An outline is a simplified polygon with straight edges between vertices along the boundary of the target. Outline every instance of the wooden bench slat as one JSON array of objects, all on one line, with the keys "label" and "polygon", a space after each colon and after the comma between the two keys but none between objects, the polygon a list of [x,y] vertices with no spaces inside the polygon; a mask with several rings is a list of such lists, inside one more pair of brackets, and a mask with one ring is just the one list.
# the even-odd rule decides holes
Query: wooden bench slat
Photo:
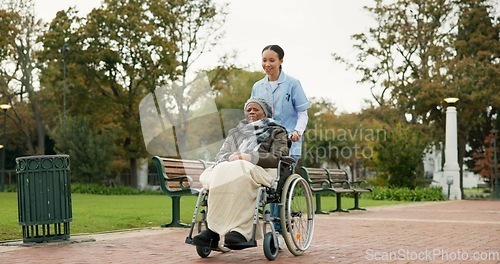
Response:
[{"label": "wooden bench slat", "polygon": [[330,193],[335,194],[337,202],[337,208],[331,211],[337,212],[338,211],[344,212],[347,210],[342,210],[341,205],[341,194],[350,193],[354,194],[354,198],[355,206],[349,210],[365,210],[359,207],[359,194],[370,192],[373,190],[364,186],[363,185],[364,181],[353,182],[349,181],[348,175],[346,171],[341,169],[301,167],[302,175],[308,182],[313,193],[316,197],[316,213],[325,213],[321,211],[321,194]]},{"label": "wooden bench slat", "polygon": [[364,208],[360,208],[359,205],[359,194],[361,193],[365,193],[372,192],[372,189],[365,186],[363,185],[367,185],[365,181],[349,181],[347,173],[343,170],[339,169],[327,169],[328,172],[332,181],[339,180],[344,180],[348,181],[349,185],[349,188],[353,190],[354,192],[354,207],[349,209],[350,210],[365,210]]},{"label": "wooden bench slat", "polygon": [[189,163],[180,163],[164,162],[164,166],[166,167],[181,168],[187,168],[204,169],[205,167],[206,166],[202,163],[195,164]]},{"label": "wooden bench slat", "polygon": [[199,169],[181,168],[167,168],[169,167],[165,168],[165,171],[168,175],[170,177],[178,175],[182,176],[185,175],[198,175],[202,173],[206,169]]},{"label": "wooden bench slat", "polygon": [[333,212],[348,212],[342,209],[341,202],[341,194],[348,193],[353,193],[353,189],[346,189],[341,186],[337,186],[336,182],[332,182],[331,176],[328,169],[322,168],[313,168],[301,166],[302,177],[306,179],[310,186],[311,190],[316,197],[316,209],[315,213],[319,214],[322,213],[326,213],[321,210],[321,194],[331,193],[335,195],[337,203],[336,202],[337,208]]},{"label": "wooden bench slat", "polygon": [[188,195],[197,195],[202,186],[201,182],[199,180],[200,176],[208,166],[213,165],[213,162],[207,162],[200,160],[186,160],[154,156],[153,160],[157,173],[161,191],[172,199],[172,222],[169,224],[161,225],[165,227],[170,226],[172,227],[187,226],[180,221],[180,197]]}]

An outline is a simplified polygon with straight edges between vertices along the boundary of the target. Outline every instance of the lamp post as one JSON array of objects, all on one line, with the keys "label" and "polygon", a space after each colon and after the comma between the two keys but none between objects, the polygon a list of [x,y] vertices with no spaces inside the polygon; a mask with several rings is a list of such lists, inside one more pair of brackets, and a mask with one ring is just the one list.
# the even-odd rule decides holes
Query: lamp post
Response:
[{"label": "lamp post", "polygon": [[450,199],[461,200],[462,195],[460,185],[460,172],[458,160],[457,120],[456,102],[460,99],[456,98],[445,98],[444,100],[448,105],[446,108],[446,120],[445,143],[445,161],[443,169],[443,179],[442,183],[443,189],[447,183],[448,178],[453,183],[449,185],[450,189]]},{"label": "lamp post", "polygon": [[2,154],[2,165],[0,181],[0,191],[2,192],[4,191],[5,179],[5,159],[6,139],[6,114],[7,110],[11,108],[11,105],[7,104],[1,104],[0,107],[4,112],[4,120],[3,135]]},{"label": "lamp post", "polygon": [[496,141],[498,130],[496,129],[491,130],[491,132],[492,134],[493,132],[494,140],[493,138],[494,152],[494,158],[493,156],[494,162],[493,172],[494,174],[494,182],[493,199],[498,200],[500,199],[500,180],[497,173],[497,152]]},{"label": "lamp post", "polygon": [[61,48],[61,52],[63,53],[63,126],[64,126],[66,115],[66,55],[69,50],[69,48],[68,44],[64,44]]}]

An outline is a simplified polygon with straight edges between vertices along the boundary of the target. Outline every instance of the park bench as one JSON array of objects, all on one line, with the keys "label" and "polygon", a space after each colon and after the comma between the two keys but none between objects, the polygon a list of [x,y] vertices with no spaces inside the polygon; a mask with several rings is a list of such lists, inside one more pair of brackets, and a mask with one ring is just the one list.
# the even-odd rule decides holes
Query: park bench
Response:
[{"label": "park bench", "polygon": [[180,217],[180,199],[182,196],[197,195],[202,187],[199,177],[207,167],[213,165],[213,163],[200,160],[187,160],[161,157],[159,156],[154,156],[152,160],[157,173],[160,186],[163,193],[171,198],[172,202],[172,222],[167,224],[162,225],[162,227],[190,227],[190,225],[181,222]]},{"label": "park bench", "polygon": [[316,207],[315,214],[327,214],[327,212],[321,210],[321,194],[334,194],[336,197],[336,209],[329,212],[348,212],[347,210],[343,210],[341,204],[341,198],[342,194],[349,193],[353,193],[354,195],[354,190],[350,186],[350,184],[347,178],[347,174],[345,171],[336,169],[312,168],[302,166],[301,171],[302,177],[308,182],[312,192],[315,196],[316,202]]},{"label": "park bench", "polygon": [[[365,193],[372,192],[372,189],[367,187],[367,183],[363,180],[357,181],[349,181],[348,176],[346,171],[339,169],[325,169],[328,173],[331,182],[338,187],[348,187],[353,190],[354,200],[354,207],[347,209],[350,210],[367,210],[364,208],[359,207],[359,198],[361,193]],[[344,181],[348,181],[350,183],[347,185],[343,185]],[[337,206],[339,206],[341,202],[337,202]]]}]

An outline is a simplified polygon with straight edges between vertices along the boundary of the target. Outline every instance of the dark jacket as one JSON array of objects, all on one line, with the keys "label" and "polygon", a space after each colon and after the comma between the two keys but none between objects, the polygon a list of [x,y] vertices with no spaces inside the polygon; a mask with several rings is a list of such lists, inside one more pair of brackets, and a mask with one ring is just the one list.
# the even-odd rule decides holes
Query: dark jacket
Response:
[{"label": "dark jacket", "polygon": [[[258,151],[249,153],[253,156],[252,163],[260,166],[264,168],[276,168],[281,157],[283,156],[287,156],[289,151],[287,143],[287,131],[281,126],[274,129],[268,139],[262,142],[258,150]],[[216,157],[216,162],[225,161],[232,154],[239,151],[237,150],[245,137],[238,129],[234,128],[229,131],[229,133]]]}]

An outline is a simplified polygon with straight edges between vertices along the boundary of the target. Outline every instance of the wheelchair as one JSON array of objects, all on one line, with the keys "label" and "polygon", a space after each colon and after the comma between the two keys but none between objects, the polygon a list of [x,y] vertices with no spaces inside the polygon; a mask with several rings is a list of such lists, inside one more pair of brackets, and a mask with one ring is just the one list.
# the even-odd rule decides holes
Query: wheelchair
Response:
[{"label": "wheelchair", "polygon": [[[239,250],[257,246],[256,235],[259,221],[262,221],[263,241],[263,249],[265,257],[269,260],[275,260],[279,251],[278,237],[275,226],[276,222],[281,224],[282,233],[286,246],[291,253],[296,256],[302,255],[309,247],[312,241],[314,230],[314,213],[312,193],[307,182],[299,175],[295,173],[295,161],[290,157],[282,157],[278,165],[277,172],[277,176],[273,181],[270,187],[262,186],[258,188],[253,221],[253,230],[252,235],[249,241],[238,244],[233,244],[229,245],[220,243],[218,248],[203,247],[196,245],[196,251],[200,257],[205,258],[209,256],[212,251],[218,251],[224,253],[234,250]],[[208,208],[207,207],[208,189],[202,188],[199,193],[192,219],[190,232],[184,243],[195,245],[191,241],[193,236],[207,229],[207,222],[206,217]],[[269,208],[271,203],[278,203],[280,210],[279,218],[271,216]]]}]

